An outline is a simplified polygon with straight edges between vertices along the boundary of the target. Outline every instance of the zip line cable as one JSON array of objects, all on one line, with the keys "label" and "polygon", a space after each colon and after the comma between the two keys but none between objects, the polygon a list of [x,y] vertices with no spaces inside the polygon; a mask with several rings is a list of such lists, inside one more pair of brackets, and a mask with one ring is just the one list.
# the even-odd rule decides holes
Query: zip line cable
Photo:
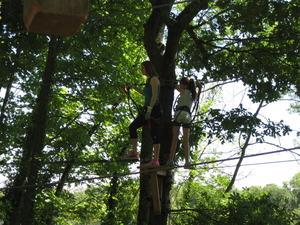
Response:
[{"label": "zip line cable", "polygon": [[[65,164],[80,164],[80,165],[96,163],[113,163],[122,162],[126,162],[126,160],[123,160],[123,159],[111,161],[111,160],[100,159],[98,160],[91,160],[81,161],[67,160],[63,161],[45,162],[41,161],[25,162],[17,162],[5,163],[4,161],[0,161],[0,165],[4,166],[7,165],[33,165],[37,164],[36,165],[40,164],[45,165]],[[131,162],[135,161],[135,160],[131,159],[132,160],[127,160]]]},{"label": "zip line cable", "polygon": [[[255,166],[264,165],[271,164],[282,163],[295,162],[299,162],[300,160],[294,159],[292,160],[275,161],[263,162],[258,163],[244,164],[240,165],[243,166]],[[229,165],[227,166],[219,166],[215,168],[222,168],[235,167],[235,165]]]},{"label": "zip line cable", "polygon": [[[47,165],[60,164],[68,164],[70,163],[82,165],[86,164],[99,163],[112,163],[127,162],[131,162],[138,161],[138,159],[129,159],[109,160],[102,159],[96,160],[77,161],[71,160],[64,161],[46,162],[39,161],[33,162],[21,162],[23,163],[15,162],[8,163],[1,161],[0,160],[0,165],[4,166],[7,165],[20,165],[39,164]],[[294,147],[296,148],[292,148],[279,150],[269,152],[253,154],[252,155],[244,156],[244,158],[248,158],[252,157],[265,155],[284,152],[288,151],[299,156],[300,156],[300,154],[297,153],[291,150],[299,150],[300,148],[300,147]],[[232,158],[231,158],[216,160],[193,164],[191,165],[198,165],[215,163],[240,159],[240,157],[234,157]],[[143,159],[140,160],[143,161]],[[163,169],[158,169],[161,170]]]},{"label": "zip line cable", "polygon": [[[149,170],[140,170],[142,171],[138,171],[127,173],[123,173],[110,175],[95,177],[65,181],[60,181],[49,183],[37,184],[18,186],[0,188],[0,190],[17,189],[31,188],[52,186],[59,184],[72,183],[87,181],[92,180],[104,179],[106,178],[121,177],[146,173],[149,173]],[[300,148],[300,147],[296,147],[294,148],[286,149],[255,154],[244,156],[244,158],[248,158],[271,154],[284,152],[289,151],[294,152],[291,150],[299,150]],[[222,159],[192,164],[190,165],[193,166],[206,165],[216,163],[222,163],[228,161],[237,160],[241,158],[239,157],[234,157],[232,158]],[[166,170],[170,170],[172,169],[184,167],[185,166],[176,166],[171,168],[169,167],[165,167],[161,166],[161,167],[153,169],[151,167],[151,172]],[[287,161],[270,162],[273,163],[288,162],[297,161],[298,163],[298,160],[285,160]],[[256,163],[258,164],[253,164],[256,165],[261,165],[261,163]],[[228,167],[234,167],[232,166],[225,166]],[[198,168],[197,170],[198,170],[202,168]],[[109,163],[109,161],[106,162]]]}]

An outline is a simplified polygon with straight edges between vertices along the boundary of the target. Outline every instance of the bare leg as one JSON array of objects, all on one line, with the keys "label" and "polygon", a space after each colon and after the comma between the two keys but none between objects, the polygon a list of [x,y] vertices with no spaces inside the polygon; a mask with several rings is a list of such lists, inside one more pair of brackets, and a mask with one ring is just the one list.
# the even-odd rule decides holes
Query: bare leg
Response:
[{"label": "bare leg", "polygon": [[180,126],[173,126],[172,132],[173,134],[172,138],[172,142],[170,152],[170,158],[168,158],[172,161],[174,160],[176,148],[177,146],[178,138]]},{"label": "bare leg", "polygon": [[154,151],[154,160],[158,162],[159,160],[160,146],[160,144],[155,144],[153,145]]},{"label": "bare leg", "polygon": [[183,128],[183,142],[184,148],[185,158],[185,162],[188,163],[189,163],[190,153],[189,138],[190,132],[190,128]]},{"label": "bare leg", "polygon": [[131,139],[132,151],[134,154],[137,154],[137,139]]}]

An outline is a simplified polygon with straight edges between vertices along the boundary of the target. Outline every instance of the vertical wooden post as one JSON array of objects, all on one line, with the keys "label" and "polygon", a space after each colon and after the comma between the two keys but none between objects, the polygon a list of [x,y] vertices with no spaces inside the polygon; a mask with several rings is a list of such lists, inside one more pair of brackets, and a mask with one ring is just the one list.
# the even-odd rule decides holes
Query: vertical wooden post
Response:
[{"label": "vertical wooden post", "polygon": [[162,198],[163,188],[163,178],[160,176],[166,176],[166,171],[165,169],[159,170],[154,170],[161,168],[158,166],[141,166],[140,169],[143,170],[147,170],[147,173],[150,174],[150,183],[152,194],[152,198],[154,213],[156,215],[161,215],[162,205],[162,201],[161,203]]},{"label": "vertical wooden post", "polygon": [[154,214],[159,215],[161,214],[161,207],[160,194],[158,184],[157,172],[151,172],[150,175],[150,179],[152,192],[153,204],[154,210]]}]

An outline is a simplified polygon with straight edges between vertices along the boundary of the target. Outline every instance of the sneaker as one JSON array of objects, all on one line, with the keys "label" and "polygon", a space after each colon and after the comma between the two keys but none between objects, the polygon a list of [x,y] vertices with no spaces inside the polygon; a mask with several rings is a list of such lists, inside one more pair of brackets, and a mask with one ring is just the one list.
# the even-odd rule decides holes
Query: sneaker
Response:
[{"label": "sneaker", "polygon": [[148,163],[145,165],[153,165],[160,166],[160,163],[156,161],[153,159]]},{"label": "sneaker", "polygon": [[174,167],[175,165],[174,161],[172,160],[168,160],[166,164],[167,167]]},{"label": "sneaker", "polygon": [[133,151],[129,151],[131,152],[129,154],[124,156],[123,158],[137,158],[140,156],[137,154],[133,153]]},{"label": "sneaker", "polygon": [[196,168],[193,166],[188,162],[184,164],[184,169],[191,169],[192,170]]}]

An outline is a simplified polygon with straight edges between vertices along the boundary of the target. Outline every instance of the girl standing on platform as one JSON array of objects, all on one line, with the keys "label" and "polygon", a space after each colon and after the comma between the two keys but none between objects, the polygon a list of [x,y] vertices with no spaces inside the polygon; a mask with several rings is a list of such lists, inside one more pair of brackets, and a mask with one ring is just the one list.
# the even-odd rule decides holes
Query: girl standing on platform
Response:
[{"label": "girl standing on platform", "polygon": [[175,88],[180,94],[177,104],[173,122],[173,128],[172,133],[173,131],[172,141],[169,160],[168,160],[166,165],[171,167],[175,166],[174,161],[175,153],[177,145],[180,126],[184,127],[183,128],[183,140],[185,159],[185,163],[184,168],[189,169],[194,169],[190,164],[189,158],[190,154],[189,139],[190,132],[191,112],[191,108],[198,95],[201,91],[201,84],[198,85],[198,93],[196,93],[196,89],[194,80],[187,77],[181,79],[179,85],[175,85]]},{"label": "girl standing on platform", "polygon": [[146,110],[145,115],[140,115],[130,124],[129,129],[130,136],[132,148],[132,151],[127,155],[123,158],[138,158],[139,156],[137,153],[137,129],[147,124],[149,125],[151,135],[153,142],[154,154],[154,158],[146,165],[160,165],[159,160],[160,145],[159,134],[159,126],[158,119],[162,117],[161,109],[159,104],[160,84],[157,73],[153,64],[149,61],[146,61],[141,64],[141,68],[142,74],[147,77],[147,81],[144,89],[140,89],[133,85],[131,85],[131,89],[132,88],[141,94],[145,96],[144,102],[144,106]]}]

